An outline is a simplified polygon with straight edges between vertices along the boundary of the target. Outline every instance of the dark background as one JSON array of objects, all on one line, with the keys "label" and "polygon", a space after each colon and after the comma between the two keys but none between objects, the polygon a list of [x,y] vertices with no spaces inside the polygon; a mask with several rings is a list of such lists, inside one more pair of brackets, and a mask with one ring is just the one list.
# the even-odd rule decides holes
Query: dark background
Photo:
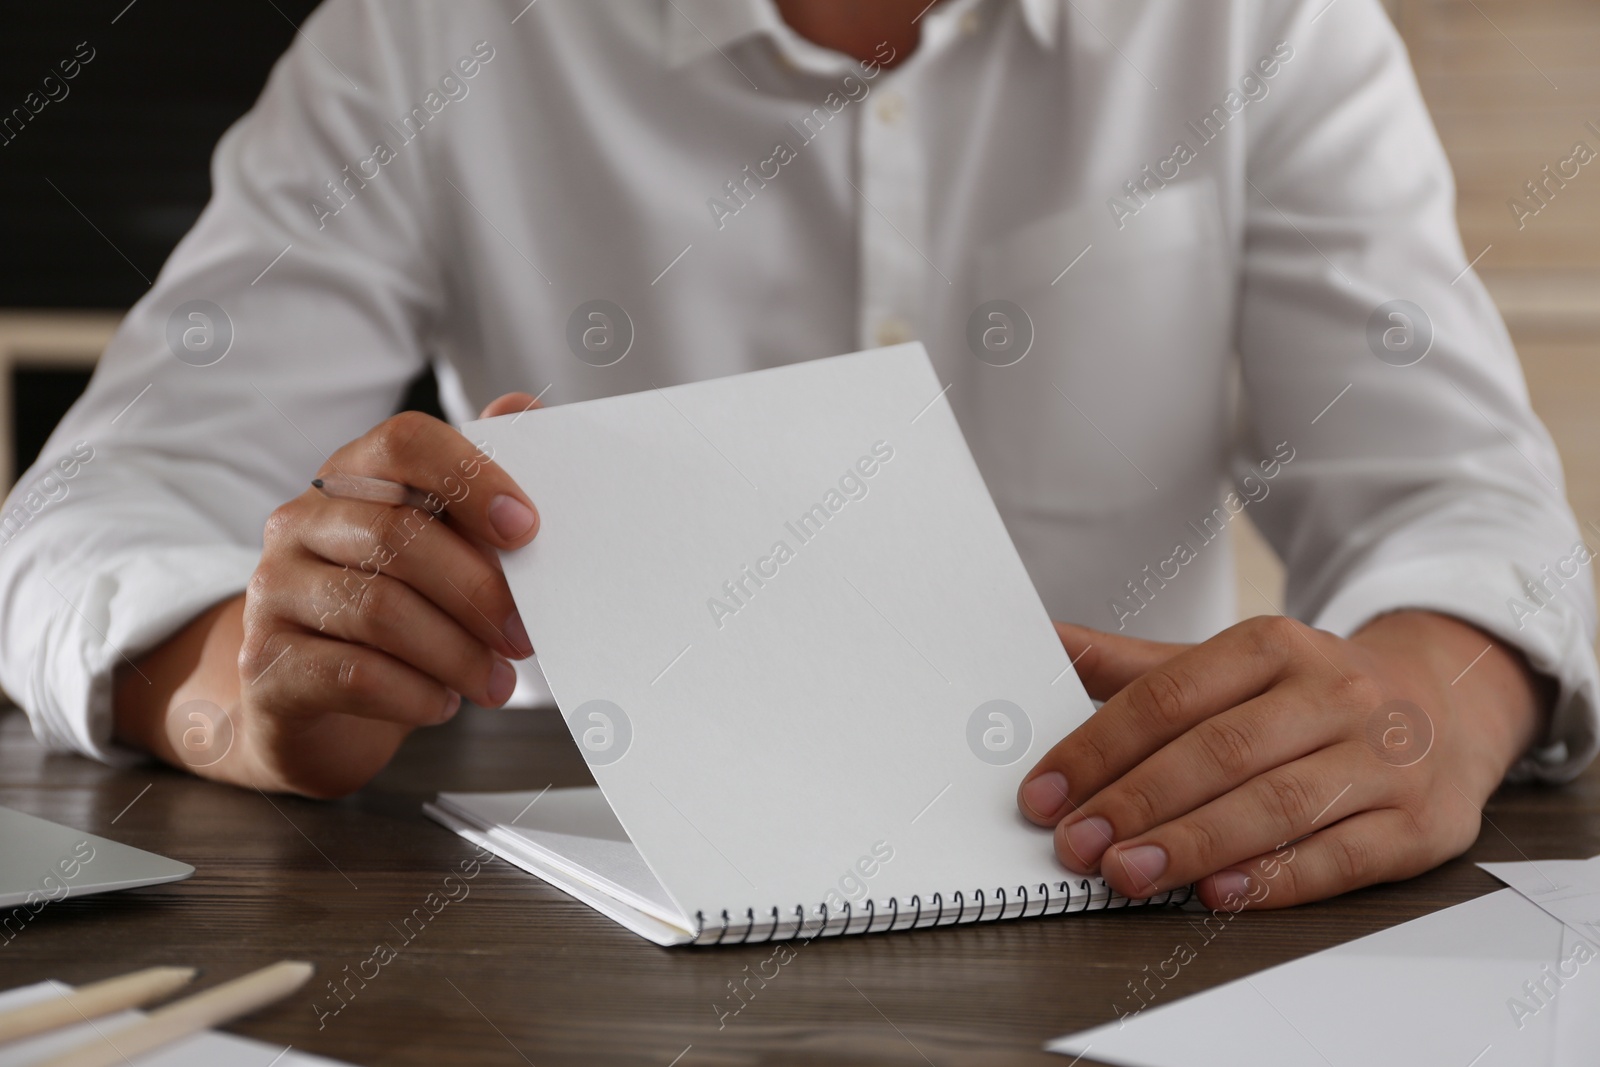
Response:
[{"label": "dark background", "polygon": [[[0,308],[127,309],[143,295],[180,238],[189,230],[210,197],[209,160],[215,144],[226,129],[253,105],[274,63],[320,0],[21,0],[6,0],[0,12],[0,118],[10,115],[50,75],[86,41],[96,54],[66,85],[70,92],[33,115],[12,142],[0,144]],[[48,433],[88,382],[87,372],[20,366],[14,372],[14,442],[18,473],[34,460]],[[431,373],[418,380],[404,406],[438,413]]]},{"label": "dark background", "polygon": [[143,294],[165,260],[210,197],[209,156],[220,135],[253,104],[270,70],[318,0],[134,0],[7,0],[0,37],[0,116],[9,113],[86,40],[97,54],[69,83],[70,95],[45,107],[0,154],[0,305],[37,308],[127,308]]}]

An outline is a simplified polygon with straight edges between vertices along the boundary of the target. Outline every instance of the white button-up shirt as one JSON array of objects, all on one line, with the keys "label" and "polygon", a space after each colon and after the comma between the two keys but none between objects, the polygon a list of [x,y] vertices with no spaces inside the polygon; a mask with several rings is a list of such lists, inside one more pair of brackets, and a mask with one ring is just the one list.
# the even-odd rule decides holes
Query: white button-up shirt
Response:
[{"label": "white button-up shirt", "polygon": [[766,0],[329,0],[306,25],[253,109],[217,146],[212,203],[118,332],[88,390],[11,496],[0,532],[0,678],[48,743],[109,758],[111,672],[247,582],[270,509],[302,491],[326,454],[390,415],[406,382],[433,360],[454,419],[515,388],[557,404],[921,339],[1046,607],[1057,618],[1164,640],[1201,640],[1234,620],[1230,525],[1246,510],[1288,565],[1287,613],[1345,635],[1380,613],[1410,606],[1456,615],[1511,643],[1561,685],[1551,733],[1531,770],[1570,776],[1596,752],[1596,675],[1587,549],[1563,495],[1559,457],[1533,414],[1507,333],[1458,241],[1451,176],[1399,40],[1376,0],[948,0],[920,17],[921,46],[895,69],[854,61],[799,38]]}]

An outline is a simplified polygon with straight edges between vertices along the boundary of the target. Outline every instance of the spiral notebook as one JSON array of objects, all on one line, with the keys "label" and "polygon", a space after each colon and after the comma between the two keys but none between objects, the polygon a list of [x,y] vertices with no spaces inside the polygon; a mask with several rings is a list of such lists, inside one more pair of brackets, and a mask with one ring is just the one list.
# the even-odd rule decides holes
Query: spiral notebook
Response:
[{"label": "spiral notebook", "polygon": [[[548,683],[599,788],[440,796],[426,811],[437,820],[658,944],[721,943],[887,931],[1130,906],[1098,879],[1070,875],[1053,856],[1051,833],[1022,819],[1014,798],[1023,773],[1093,710],[993,504],[922,345],[912,344],[480,421],[465,427],[535,500],[543,521],[533,544],[503,555],[503,567]],[[1181,901],[1185,889],[1152,900]]]}]

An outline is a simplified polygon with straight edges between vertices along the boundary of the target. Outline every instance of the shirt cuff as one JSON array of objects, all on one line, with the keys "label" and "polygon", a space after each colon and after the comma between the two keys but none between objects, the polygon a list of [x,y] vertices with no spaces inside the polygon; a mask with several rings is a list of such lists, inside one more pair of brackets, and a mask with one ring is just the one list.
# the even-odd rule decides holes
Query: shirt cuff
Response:
[{"label": "shirt cuff", "polygon": [[[1388,565],[1361,572],[1341,587],[1313,620],[1312,625],[1346,637],[1383,613],[1409,609],[1429,610],[1463,620],[1524,653],[1532,669],[1560,684],[1545,736],[1508,772],[1508,780],[1568,781],[1581,773],[1600,749],[1600,673],[1590,641],[1583,596],[1555,590],[1540,603],[1530,599],[1522,580],[1549,581],[1548,575],[1522,575],[1503,557],[1458,556]],[[1582,569],[1568,584],[1588,582],[1588,574]]]},{"label": "shirt cuff", "polygon": [[81,583],[53,582],[64,596],[48,595],[57,603],[45,626],[27,692],[20,694],[38,740],[48,748],[78,752],[110,764],[137,762],[141,754],[113,742],[113,674],[119,665],[134,661],[215,604],[243,591],[260,558],[258,550],[228,544],[133,551],[106,560]]}]

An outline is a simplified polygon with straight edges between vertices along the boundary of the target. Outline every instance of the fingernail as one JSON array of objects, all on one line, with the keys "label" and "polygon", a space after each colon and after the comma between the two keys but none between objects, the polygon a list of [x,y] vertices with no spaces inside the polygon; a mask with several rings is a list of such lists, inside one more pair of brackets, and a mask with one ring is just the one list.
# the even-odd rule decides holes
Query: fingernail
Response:
[{"label": "fingernail", "polygon": [[439,721],[442,723],[448,721],[455,716],[459,710],[462,699],[460,694],[450,690],[448,694],[444,710]]},{"label": "fingernail", "polygon": [[1031,813],[1041,819],[1054,819],[1067,802],[1067,782],[1065,776],[1057,771],[1049,771],[1026,782],[1021,788],[1021,799]]},{"label": "fingernail", "polygon": [[532,528],[536,520],[535,514],[529,507],[513,497],[503,494],[495,496],[489,505],[489,518],[497,533],[506,540],[515,540],[520,538]]},{"label": "fingernail", "polygon": [[534,651],[528,634],[519,612],[514,611],[505,622],[503,630],[510,643],[524,656],[529,655]]},{"label": "fingernail", "polygon": [[1243,872],[1229,869],[1218,872],[1212,876],[1213,887],[1226,907],[1230,898],[1247,898],[1251,884],[1251,878]]},{"label": "fingernail", "polygon": [[1130,875],[1137,891],[1146,892],[1154,891],[1155,885],[1168,866],[1168,856],[1164,848],[1158,845],[1146,844],[1127,849],[1119,850],[1118,857],[1122,865]]},{"label": "fingernail", "polygon": [[489,702],[493,707],[501,705],[510,697],[516,686],[516,672],[509,662],[497,659],[490,676],[487,691]]},{"label": "fingernail", "polygon": [[[1081,865],[1075,869],[1082,873],[1091,873],[1097,865],[1103,852],[1113,843],[1112,828],[1108,820],[1097,815],[1080,820],[1067,827],[1062,833],[1062,837],[1069,850]],[[1067,857],[1061,857],[1066,863]]]}]

